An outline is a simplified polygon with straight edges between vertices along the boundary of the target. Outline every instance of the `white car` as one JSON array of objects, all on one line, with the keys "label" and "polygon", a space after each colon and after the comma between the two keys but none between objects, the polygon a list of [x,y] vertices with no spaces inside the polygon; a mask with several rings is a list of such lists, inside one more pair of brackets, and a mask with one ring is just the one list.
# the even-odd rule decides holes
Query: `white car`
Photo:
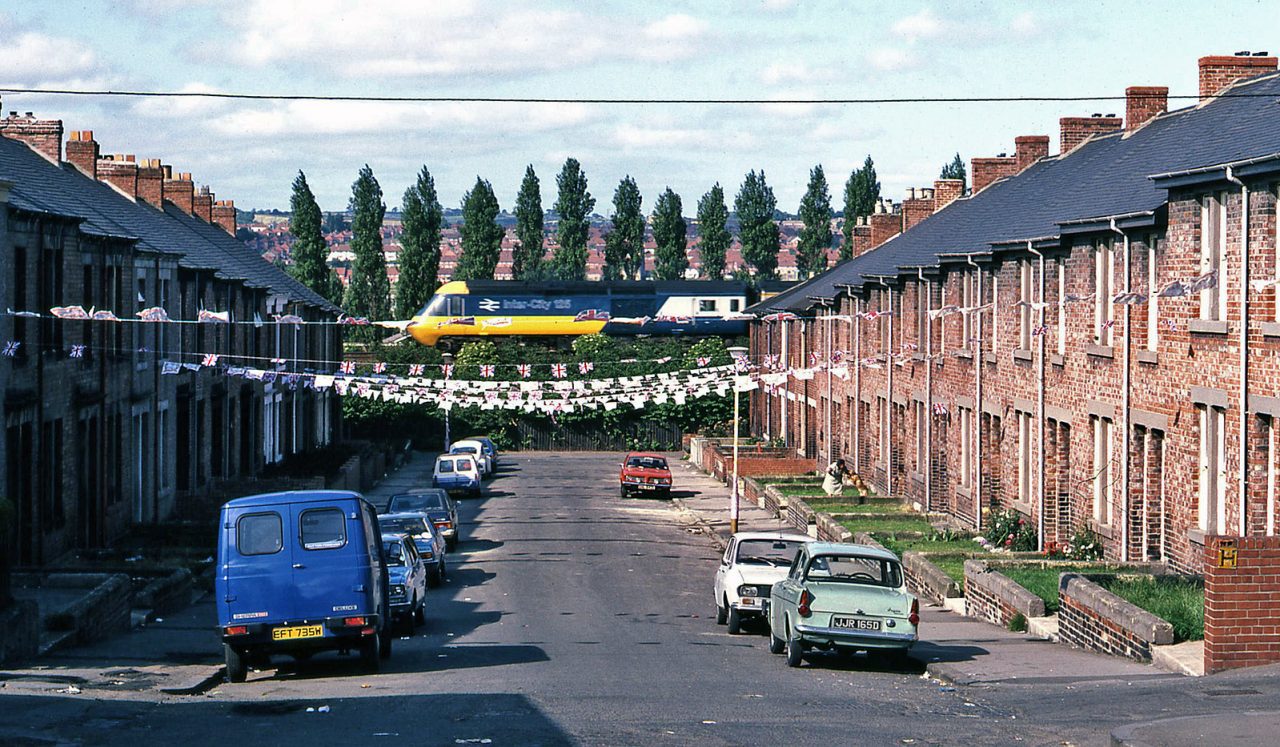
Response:
[{"label": "white car", "polygon": [[807,534],[780,532],[740,532],[732,536],[715,577],[714,590],[718,624],[727,624],[731,634],[738,634],[744,620],[762,616],[765,612],[773,584],[784,579],[800,548],[805,544],[814,541]]},{"label": "white car", "polygon": [[483,444],[477,440],[465,439],[452,443],[449,452],[456,454],[468,454],[473,456],[477,462],[482,476],[487,476],[493,472],[493,464]]}]

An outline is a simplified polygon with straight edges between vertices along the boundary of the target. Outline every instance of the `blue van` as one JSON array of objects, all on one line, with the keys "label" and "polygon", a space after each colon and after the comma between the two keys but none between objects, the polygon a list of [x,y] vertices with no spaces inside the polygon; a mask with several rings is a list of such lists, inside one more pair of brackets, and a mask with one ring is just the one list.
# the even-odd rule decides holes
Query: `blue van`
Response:
[{"label": "blue van", "polygon": [[357,493],[345,491],[293,491],[237,498],[222,506],[218,543],[215,591],[219,632],[224,644],[228,680],[243,683],[249,664],[266,667],[272,655],[287,654],[303,660],[319,650],[359,651],[365,668],[377,672],[380,658],[390,657],[391,646],[388,572],[375,509]]}]

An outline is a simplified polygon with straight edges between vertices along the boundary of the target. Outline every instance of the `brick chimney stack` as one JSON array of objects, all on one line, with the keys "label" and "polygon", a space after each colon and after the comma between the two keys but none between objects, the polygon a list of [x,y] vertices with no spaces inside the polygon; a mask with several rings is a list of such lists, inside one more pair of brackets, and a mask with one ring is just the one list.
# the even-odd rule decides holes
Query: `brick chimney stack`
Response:
[{"label": "brick chimney stack", "polygon": [[218,200],[214,202],[212,209],[212,222],[227,231],[230,235],[234,236],[237,228],[234,204],[233,200]]},{"label": "brick chimney stack", "polygon": [[1118,117],[1095,114],[1090,117],[1066,117],[1060,118],[1060,153],[1064,154],[1073,150],[1094,135],[1103,135],[1121,130],[1124,122]]},{"label": "brick chimney stack", "polygon": [[1166,112],[1168,108],[1168,87],[1160,86],[1131,86],[1126,89],[1126,131],[1132,131],[1137,129],[1153,118]]},{"label": "brick chimney stack", "polygon": [[902,204],[903,232],[910,229],[931,215],[935,211],[934,200],[934,191],[930,188],[910,188],[907,198]]},{"label": "brick chimney stack", "polygon": [[1016,167],[1016,172],[1020,173],[1037,161],[1047,156],[1049,152],[1049,135],[1027,135],[1015,137]]},{"label": "brick chimney stack", "polygon": [[1276,71],[1278,61],[1276,56],[1267,56],[1265,52],[1255,57],[1247,52],[1240,52],[1233,56],[1211,56],[1201,57],[1198,62],[1199,72],[1199,94],[1201,102],[1218,94],[1229,85],[1238,80]]},{"label": "brick chimney stack", "polygon": [[871,248],[871,229],[867,217],[863,216],[859,216],[855,218],[855,224],[852,231],[852,247],[851,256],[857,257]]},{"label": "brick chimney stack", "polygon": [[165,168],[159,159],[145,159],[138,167],[138,198],[143,201],[159,209],[163,209],[165,194],[164,188],[165,174]]},{"label": "brick chimney stack", "polygon": [[875,212],[868,218],[870,225],[870,248],[878,247],[902,231],[902,215],[890,200],[880,200],[875,207]]},{"label": "brick chimney stack", "polygon": [[947,205],[963,196],[963,190],[964,182],[960,179],[939,179],[934,181],[934,211],[937,212]]},{"label": "brick chimney stack", "polygon": [[97,166],[97,178],[112,185],[124,194],[132,199],[138,199],[138,166],[133,155],[116,154],[99,160]]},{"label": "brick chimney stack", "polygon": [[212,209],[214,197],[208,186],[201,186],[197,192],[193,195],[193,214],[208,223],[212,223]]},{"label": "brick chimney stack", "polygon": [[179,173],[175,179],[171,177],[172,172],[170,167],[165,167],[166,175],[164,182],[164,195],[167,200],[188,214],[194,214],[194,185],[191,178],[191,174],[186,172]]},{"label": "brick chimney stack", "polygon": [[971,159],[971,168],[972,192],[976,194],[990,184],[1000,179],[1017,173],[1017,160],[1013,157],[1002,155],[996,157],[976,158]]},{"label": "brick chimney stack", "polygon": [[33,112],[27,112],[21,116],[15,111],[11,111],[7,117],[0,121],[0,135],[23,142],[55,164],[60,164],[62,160],[62,152],[63,124],[61,120],[40,120],[35,118]]},{"label": "brick chimney stack", "polygon": [[92,131],[72,131],[69,136],[69,140],[66,145],[66,160],[91,179],[97,180],[97,165],[100,154],[99,146],[96,142]]}]

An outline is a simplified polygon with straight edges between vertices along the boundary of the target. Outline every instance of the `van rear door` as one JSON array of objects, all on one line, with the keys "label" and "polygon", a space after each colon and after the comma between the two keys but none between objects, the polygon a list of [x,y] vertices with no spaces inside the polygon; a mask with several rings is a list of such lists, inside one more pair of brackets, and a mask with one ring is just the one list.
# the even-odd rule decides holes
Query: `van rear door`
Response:
[{"label": "van rear door", "polygon": [[295,615],[295,600],[293,576],[293,542],[287,540],[292,534],[292,513],[288,505],[227,510],[222,534],[224,545],[221,550],[225,563],[224,595],[219,601],[224,611],[222,618],[227,624],[244,623],[269,623],[292,619]]},{"label": "van rear door", "polygon": [[311,620],[346,614],[369,614],[377,611],[369,608],[368,600],[371,593],[370,550],[357,502],[352,501],[339,504],[303,503],[292,506],[292,520],[297,530],[292,538],[293,552],[293,579],[296,596],[296,610],[299,618]]}]

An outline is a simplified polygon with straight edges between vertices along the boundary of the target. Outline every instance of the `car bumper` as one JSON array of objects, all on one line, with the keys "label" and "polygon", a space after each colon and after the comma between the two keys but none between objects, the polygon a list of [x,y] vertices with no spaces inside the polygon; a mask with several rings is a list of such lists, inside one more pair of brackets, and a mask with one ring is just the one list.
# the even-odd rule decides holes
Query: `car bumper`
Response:
[{"label": "car bumper", "polygon": [[456,537],[457,533],[456,529],[451,528],[449,529],[441,529],[440,533],[444,538],[450,539]]},{"label": "car bumper", "polygon": [[835,646],[855,648],[896,649],[904,649],[910,647],[917,639],[916,633],[858,631],[800,624],[795,624],[794,630],[804,642],[824,647]]},{"label": "car bumper", "polygon": [[768,608],[767,599],[761,598],[756,599],[746,598],[741,598],[730,602],[730,606],[741,614],[748,615],[762,615],[766,613]]}]

